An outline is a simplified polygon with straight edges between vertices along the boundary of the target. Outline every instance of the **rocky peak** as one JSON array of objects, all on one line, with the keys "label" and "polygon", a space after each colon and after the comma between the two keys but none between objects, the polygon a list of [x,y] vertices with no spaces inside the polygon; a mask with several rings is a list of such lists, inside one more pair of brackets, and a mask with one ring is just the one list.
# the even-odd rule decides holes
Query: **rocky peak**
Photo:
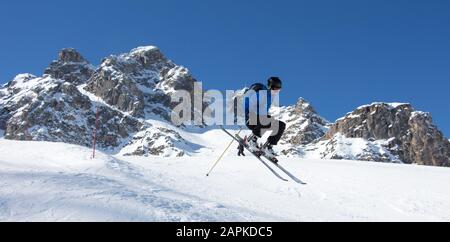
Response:
[{"label": "rocky peak", "polygon": [[294,112],[299,114],[304,113],[315,114],[317,113],[313,107],[308,101],[301,97],[301,99],[300,97],[295,105],[295,107]]},{"label": "rocky peak", "polygon": [[81,54],[76,50],[72,48],[64,48],[66,49],[62,49],[59,53],[59,59],[58,61],[67,63],[70,62],[81,62],[85,63],[87,62]]},{"label": "rocky peak", "polygon": [[153,65],[161,63],[166,62],[168,61],[158,48],[153,46],[142,46],[144,47],[139,47],[134,49],[130,51],[129,56],[139,61],[143,66],[147,67],[147,68],[152,66]]},{"label": "rocky peak", "polygon": [[192,93],[195,80],[186,68],[174,64],[163,55],[158,48],[152,46],[135,48],[128,53],[117,55],[113,55],[103,60],[99,69],[95,72],[90,80],[84,89],[100,97],[108,104],[116,107],[122,111],[127,112],[136,117],[142,118],[157,115],[169,121],[170,109],[172,105],[169,94],[176,90],[186,90]]},{"label": "rocky peak", "polygon": [[167,71],[176,66],[162,54],[158,48],[153,46],[146,46],[133,49],[130,52],[117,55],[112,55],[106,58],[102,62],[101,67],[108,67],[115,70],[128,74],[133,75],[137,78],[144,72],[151,74],[150,72],[159,72],[163,70]]},{"label": "rocky peak", "polygon": [[79,52],[72,48],[67,48],[60,51],[58,60],[53,61],[49,66],[43,73],[51,76],[56,79],[59,79],[79,85],[85,83],[93,74],[95,69]]},{"label": "rocky peak", "polygon": [[384,145],[392,154],[398,156],[402,162],[429,165],[437,165],[446,166],[450,165],[450,144],[448,141],[433,123],[432,119],[430,114],[416,111],[410,104],[395,103],[373,103],[373,104],[362,106],[338,120],[331,127],[324,138],[324,140],[332,140],[337,135],[342,135],[347,138],[360,138],[373,142],[382,140],[386,141]]},{"label": "rocky peak", "polygon": [[[322,137],[328,131],[329,122],[317,114],[314,108],[306,99],[300,98],[295,105],[280,108],[279,112],[280,114],[280,119],[286,122],[287,126],[286,131],[282,138],[283,143],[295,146],[307,144],[312,142]],[[285,154],[289,153],[289,151],[284,151]]]}]

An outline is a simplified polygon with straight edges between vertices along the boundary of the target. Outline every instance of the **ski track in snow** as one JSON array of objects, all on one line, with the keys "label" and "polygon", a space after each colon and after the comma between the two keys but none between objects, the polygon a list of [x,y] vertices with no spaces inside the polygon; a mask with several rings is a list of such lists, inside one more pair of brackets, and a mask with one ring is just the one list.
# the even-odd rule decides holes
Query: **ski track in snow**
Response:
[{"label": "ski track in snow", "polygon": [[[13,165],[14,161],[5,162],[5,152],[1,152],[0,165],[0,221],[94,221],[99,220],[116,221],[214,221],[218,219],[231,220],[242,220],[246,221],[254,217],[239,209],[230,209],[220,204],[204,200],[197,197],[181,193],[156,184],[148,180],[134,167],[128,163],[112,157],[102,157],[105,166],[82,172],[59,171],[52,169],[48,171],[34,168],[29,170],[22,167],[18,169]],[[78,152],[86,157],[89,149],[80,148]],[[55,144],[45,144],[50,147]],[[56,144],[61,148],[61,144]]]},{"label": "ski track in snow", "polygon": [[209,178],[204,175],[217,155],[178,158],[134,157],[113,156],[100,152],[95,159],[90,159],[90,149],[69,144],[40,142],[23,142],[0,139],[0,221],[450,221],[450,168],[445,168],[351,161],[303,160],[291,158],[281,161],[284,167],[307,182],[307,186],[281,181],[276,178],[251,156],[238,159],[231,150]]}]

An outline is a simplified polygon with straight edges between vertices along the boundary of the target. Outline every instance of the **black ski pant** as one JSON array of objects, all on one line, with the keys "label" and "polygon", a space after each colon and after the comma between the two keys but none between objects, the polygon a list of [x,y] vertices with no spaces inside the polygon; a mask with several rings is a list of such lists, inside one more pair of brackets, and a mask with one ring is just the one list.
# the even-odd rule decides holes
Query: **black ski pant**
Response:
[{"label": "black ski pant", "polygon": [[244,146],[240,144],[238,147],[238,156],[245,156],[244,150]]},{"label": "black ski pant", "polygon": [[[286,128],[286,124],[283,122],[275,119],[269,115],[265,116],[247,115],[246,121],[246,125],[252,132],[257,137],[261,138],[264,133],[262,132],[273,131],[271,135],[268,139],[269,144],[273,145],[277,145],[283,134]],[[255,116],[256,118],[251,119]]]}]

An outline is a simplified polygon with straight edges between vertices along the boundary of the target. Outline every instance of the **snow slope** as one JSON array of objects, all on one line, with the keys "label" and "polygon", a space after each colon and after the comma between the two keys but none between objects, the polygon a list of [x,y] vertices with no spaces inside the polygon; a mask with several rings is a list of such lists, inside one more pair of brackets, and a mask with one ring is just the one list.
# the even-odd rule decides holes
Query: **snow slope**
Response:
[{"label": "snow slope", "polygon": [[[236,158],[234,146],[209,178],[205,175],[220,151],[217,147],[224,147],[229,140],[216,138],[213,143],[215,147],[208,156],[172,158],[113,156],[99,152],[97,158],[90,159],[91,150],[84,147],[59,143],[11,141],[0,139],[0,221],[450,221],[450,168],[444,168],[368,162],[287,158],[281,162],[288,169],[309,183],[307,187],[278,180],[252,157]],[[205,137],[218,137],[214,130]]]}]

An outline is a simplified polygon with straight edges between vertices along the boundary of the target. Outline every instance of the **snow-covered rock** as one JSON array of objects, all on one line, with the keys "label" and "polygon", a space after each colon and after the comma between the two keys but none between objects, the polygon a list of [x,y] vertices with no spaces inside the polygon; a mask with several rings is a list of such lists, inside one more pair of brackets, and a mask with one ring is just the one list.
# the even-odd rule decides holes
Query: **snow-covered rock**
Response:
[{"label": "snow-covered rock", "polygon": [[[95,124],[96,111],[95,106],[88,97],[79,92],[76,86],[70,82],[63,80],[53,78],[47,75],[43,77],[25,78],[21,75],[12,81],[5,90],[11,94],[5,96],[0,99],[0,129],[5,129],[5,139],[45,141],[63,142],[88,146],[92,145],[93,128]],[[98,136],[98,143],[100,147],[113,147],[119,145],[122,139],[127,138],[130,133],[139,131],[140,123],[132,118],[125,116],[121,113],[105,107],[100,107],[99,114],[101,125],[98,131],[101,136]]]},{"label": "snow-covered rock", "polygon": [[[4,130],[5,139],[64,142],[86,146],[91,146],[93,142],[93,132],[96,122],[97,108],[99,119],[97,133],[98,148],[135,155],[178,156],[192,153],[200,146],[183,139],[176,129],[165,120],[166,125],[160,126],[153,125],[157,121],[167,119],[170,113],[170,99],[168,95],[169,91],[156,88],[157,84],[167,87],[177,88],[185,81],[192,84],[187,71],[173,64],[162,56],[157,48],[151,47],[143,47],[132,50],[129,54],[125,54],[105,60],[101,67],[95,73],[92,66],[74,49],[65,49],[60,52],[59,60],[53,62],[41,78],[27,73],[19,75],[0,89],[0,130]],[[108,90],[118,94],[117,102],[111,102],[110,95],[98,96],[88,91],[87,85],[101,85],[102,90]],[[111,69],[117,68],[110,80],[118,81],[114,86],[108,86],[109,80],[99,84],[95,76],[100,73],[107,72]],[[166,67],[172,70],[169,78],[163,79],[153,76]],[[116,60],[123,64],[111,67],[107,64],[109,60]],[[145,116],[137,110],[146,111]],[[160,84],[165,81],[172,84]],[[85,83],[88,79],[92,79],[89,83]],[[129,75],[128,79],[122,78]]]},{"label": "snow-covered rock", "polygon": [[158,48],[150,46],[148,47],[140,47],[132,50],[128,53],[110,56],[104,59],[101,65],[86,85],[85,90],[90,92],[101,98],[107,103],[116,107],[120,110],[126,112],[135,117],[144,118],[157,116],[168,121],[170,120],[171,107],[174,105],[171,101],[169,94],[177,90],[185,90],[191,93],[194,89],[194,84],[195,80],[187,69],[176,65],[162,54]]},{"label": "snow-covered rock", "polygon": [[180,157],[186,155],[192,155],[200,146],[184,139],[176,130],[161,126],[148,124],[141,129],[138,133],[134,134],[132,138],[119,153],[128,156],[149,156],[172,157]]},{"label": "snow-covered rock", "polygon": [[338,132],[332,138],[307,145],[304,148],[304,157],[318,159],[328,159],[370,161],[384,162],[403,163],[398,156],[392,154],[390,150],[387,148],[391,140],[375,140],[370,141],[362,138],[348,138]]},{"label": "snow-covered rock", "polygon": [[288,142],[294,145],[301,145],[310,143],[324,136],[328,130],[330,123],[325,119],[319,115],[317,113],[311,104],[303,98],[299,98],[296,104],[291,106],[280,108],[278,117],[279,119],[284,121],[287,125],[286,131],[282,139],[284,142]]},{"label": "snow-covered rock", "polygon": [[317,113],[311,104],[303,98],[299,98],[295,105],[271,109],[271,113],[277,118],[285,122],[287,126],[284,134],[280,142],[283,148],[280,152],[284,155],[301,155],[301,147],[323,137],[331,124]]}]

